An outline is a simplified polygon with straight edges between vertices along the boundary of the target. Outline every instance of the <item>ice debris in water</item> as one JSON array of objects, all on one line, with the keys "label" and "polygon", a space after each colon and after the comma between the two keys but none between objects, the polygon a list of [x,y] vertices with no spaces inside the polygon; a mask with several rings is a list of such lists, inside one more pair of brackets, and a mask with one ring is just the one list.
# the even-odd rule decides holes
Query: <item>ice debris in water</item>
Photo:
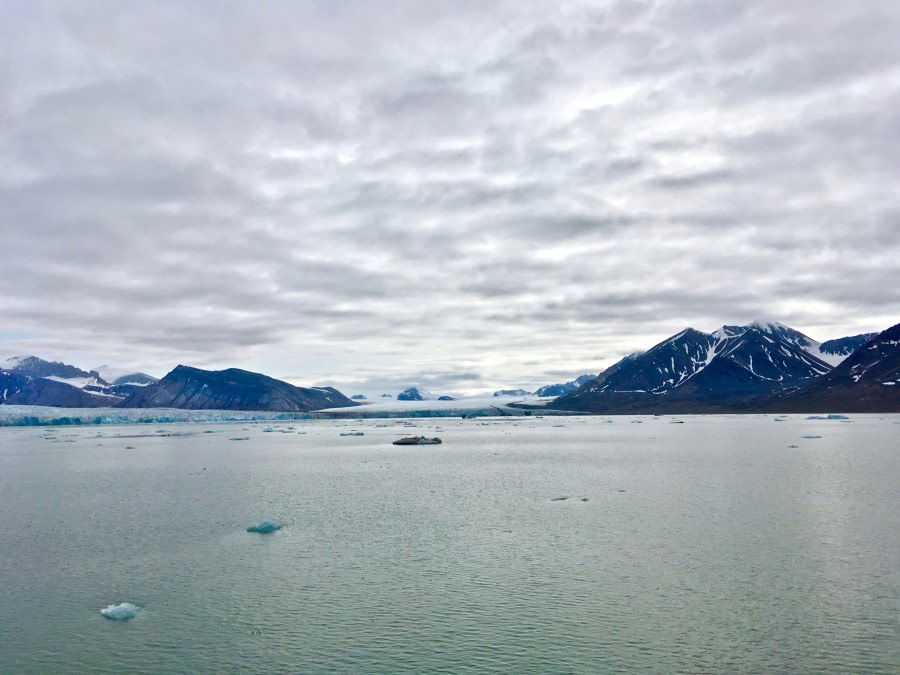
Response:
[{"label": "ice debris in water", "polygon": [[117,605],[112,604],[101,610],[101,614],[106,618],[111,620],[122,621],[130,620],[136,616],[137,612],[137,608],[133,603],[124,602]]},{"label": "ice debris in water", "polygon": [[269,520],[265,520],[258,525],[248,527],[246,532],[254,532],[264,534],[271,533],[281,529],[281,525]]}]

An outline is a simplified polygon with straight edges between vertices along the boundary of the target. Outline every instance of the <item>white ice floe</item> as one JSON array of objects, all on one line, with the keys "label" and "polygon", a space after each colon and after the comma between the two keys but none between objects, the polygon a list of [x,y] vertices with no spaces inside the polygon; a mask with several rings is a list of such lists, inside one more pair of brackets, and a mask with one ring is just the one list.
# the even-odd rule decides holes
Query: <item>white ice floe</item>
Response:
[{"label": "white ice floe", "polygon": [[112,604],[108,606],[100,611],[101,615],[110,620],[122,621],[129,620],[135,617],[138,609],[134,604],[128,602],[124,602],[116,605]]}]

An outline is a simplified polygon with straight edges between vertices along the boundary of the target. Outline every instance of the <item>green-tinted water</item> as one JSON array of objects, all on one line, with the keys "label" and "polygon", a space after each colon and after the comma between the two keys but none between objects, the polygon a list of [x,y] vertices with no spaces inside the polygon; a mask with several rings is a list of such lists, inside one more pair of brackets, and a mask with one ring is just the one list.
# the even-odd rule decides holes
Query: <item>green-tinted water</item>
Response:
[{"label": "green-tinted water", "polygon": [[[295,423],[264,432],[265,425],[177,425],[166,429],[190,435],[165,436],[146,426],[0,430],[0,672],[592,672],[898,672],[900,590],[897,417],[855,416],[849,422],[763,417],[686,417],[681,425],[664,418],[465,420],[418,421],[413,431],[377,421]],[[125,624],[105,620],[98,610],[124,600],[142,607],[138,617]],[[395,447],[390,440],[413,433],[443,436],[442,446]],[[246,527],[271,517],[286,526],[272,535],[247,534]],[[340,437],[352,428],[365,436]]]}]

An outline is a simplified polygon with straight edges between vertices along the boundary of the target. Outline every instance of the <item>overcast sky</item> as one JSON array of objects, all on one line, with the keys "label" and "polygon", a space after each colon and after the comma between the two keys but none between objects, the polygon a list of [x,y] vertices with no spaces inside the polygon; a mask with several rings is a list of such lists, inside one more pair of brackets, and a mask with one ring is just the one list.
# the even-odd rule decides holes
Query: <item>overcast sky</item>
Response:
[{"label": "overcast sky", "polygon": [[437,393],[470,393],[559,382],[607,367],[626,353],[644,349],[689,325],[706,331],[759,318],[781,321],[819,340],[887,328],[900,318],[900,2],[871,0],[624,2],[522,1],[121,2],[0,0],[0,358],[27,353],[88,368],[104,363],[162,375],[179,363],[205,368],[242,367],[305,385],[333,384],[349,395],[423,386]]}]

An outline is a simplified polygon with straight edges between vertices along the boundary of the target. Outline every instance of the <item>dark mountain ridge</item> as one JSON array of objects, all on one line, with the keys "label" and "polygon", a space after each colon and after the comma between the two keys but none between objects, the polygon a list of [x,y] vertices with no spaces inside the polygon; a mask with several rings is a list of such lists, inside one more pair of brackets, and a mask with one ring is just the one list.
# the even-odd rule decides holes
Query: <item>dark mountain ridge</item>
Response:
[{"label": "dark mountain ridge", "polygon": [[93,378],[103,385],[109,384],[102,379],[97,371],[86,371],[65,363],[47,361],[36,356],[14,357],[5,361],[4,369],[32,378],[58,377],[64,379],[75,378]]},{"label": "dark mountain ridge", "polygon": [[127,408],[163,408],[298,412],[307,412],[332,407],[346,407],[358,405],[333,388],[303,388],[260,374],[234,368],[220,371],[210,371],[179,365],[158,382],[136,390],[116,406]]},{"label": "dark mountain ridge", "polygon": [[846,357],[852,354],[865,344],[877,336],[879,333],[868,333],[825,341],[820,346],[820,351],[829,355]]},{"label": "dark mountain ridge", "polygon": [[571,381],[564,383],[560,383],[542,386],[535,391],[534,395],[538,397],[558,397],[576,390],[585,383],[596,378],[597,374],[584,374]]},{"label": "dark mountain ridge", "polygon": [[44,378],[36,378],[27,380],[19,390],[3,402],[8,405],[35,405],[53,407],[82,408],[109,407],[121,401],[118,397],[108,396],[92,393],[66,383]]},{"label": "dark mountain ridge", "polygon": [[774,395],[753,405],[753,410],[777,412],[900,412],[900,324],[896,324],[866,342],[830,372],[803,385]]},{"label": "dark mountain ridge", "polygon": [[29,380],[29,378],[16,372],[0,369],[0,404],[4,403],[11,397],[25,387]]},{"label": "dark mountain ridge", "polygon": [[792,391],[831,372],[835,351],[845,349],[863,335],[832,341],[828,354],[820,344],[801,333],[782,324],[755,322],[746,326],[725,326],[710,334],[688,328],[656,345],[646,352],[626,358],[577,390],[556,400],[550,407],[568,410],[603,413],[638,413],[661,412],[685,413],[738,412],[778,392]]}]

